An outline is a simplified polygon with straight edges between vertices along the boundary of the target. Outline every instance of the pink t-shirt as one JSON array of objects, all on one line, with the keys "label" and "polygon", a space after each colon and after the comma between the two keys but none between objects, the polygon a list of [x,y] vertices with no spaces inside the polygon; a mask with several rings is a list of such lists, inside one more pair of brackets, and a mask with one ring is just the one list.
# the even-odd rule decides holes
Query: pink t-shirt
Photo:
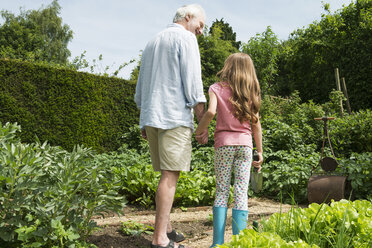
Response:
[{"label": "pink t-shirt", "polygon": [[215,149],[219,148],[217,147],[225,146],[244,145],[253,148],[252,141],[252,135],[251,126],[249,121],[242,123],[233,115],[234,108],[229,100],[232,95],[232,91],[227,83],[220,82],[214,84],[210,86],[209,91],[213,91],[217,98],[217,119],[215,132],[214,137]]}]

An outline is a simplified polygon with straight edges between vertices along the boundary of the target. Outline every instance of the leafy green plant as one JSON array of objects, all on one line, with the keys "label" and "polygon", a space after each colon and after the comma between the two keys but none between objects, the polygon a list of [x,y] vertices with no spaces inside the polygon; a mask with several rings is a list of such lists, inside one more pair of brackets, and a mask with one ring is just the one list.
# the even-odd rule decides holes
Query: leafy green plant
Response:
[{"label": "leafy green plant", "polygon": [[194,170],[186,173],[181,173],[177,186],[175,195],[174,200],[174,205],[179,206],[194,206],[210,205],[214,202],[215,188],[215,176],[210,176],[205,172],[198,170]]},{"label": "leafy green plant", "polygon": [[302,144],[301,136],[299,130],[294,128],[283,122],[275,119],[268,119],[262,121],[263,133],[263,142],[265,149],[271,149],[272,151],[285,150],[289,151],[290,150],[295,150],[298,145]]},{"label": "leafy green plant", "polygon": [[125,206],[125,199],[118,195],[118,183],[112,180],[113,176],[111,171],[93,164],[92,159],[94,154],[90,149],[78,146],[74,148],[72,152],[68,152],[58,147],[53,147],[46,143],[22,144],[17,137],[17,132],[21,130],[19,125],[7,123],[4,127],[0,124],[0,235],[0,245],[8,247],[16,246],[31,247],[66,247],[83,244],[87,236],[96,228],[96,224],[91,220],[92,216],[109,211],[119,212]]},{"label": "leafy green plant", "polygon": [[372,203],[366,200],[360,201],[358,200],[353,202],[346,200],[342,200],[338,202],[333,202],[329,205],[323,204],[320,205],[315,203],[311,204],[305,209],[294,207],[287,213],[275,213],[268,219],[263,219],[261,222],[262,227],[259,231],[266,232],[271,232],[277,234],[285,240],[290,241],[303,240],[309,244],[315,244],[321,247],[369,247],[372,243],[369,236],[372,230]]},{"label": "leafy green plant", "polygon": [[284,240],[278,235],[273,233],[267,232],[258,233],[252,229],[243,229],[239,235],[233,235],[231,241],[222,245],[218,245],[219,248],[231,248],[235,247],[254,248],[261,248],[259,247],[266,248],[268,247],[273,248],[316,248],[320,246],[315,245],[310,245],[301,240],[295,241],[290,241],[288,242]]},{"label": "leafy green plant", "polygon": [[140,153],[135,149],[129,149],[127,144],[124,145],[114,152],[99,154],[95,156],[93,163],[112,171],[114,178],[114,180],[118,182],[118,192],[126,197],[127,200],[132,204],[138,204],[145,207],[149,207],[154,205],[155,195],[160,175],[159,173],[154,172],[151,163],[149,151],[144,151]]},{"label": "leafy green plant", "polygon": [[372,203],[366,200],[362,201],[357,200],[353,202],[345,200],[337,202],[333,202],[329,205],[312,203],[308,208],[303,209],[296,206],[286,213],[276,213],[267,218],[261,220],[261,224],[258,232],[253,229],[245,229],[241,231],[239,235],[233,235],[232,241],[218,246],[222,248],[235,247],[315,247],[327,248],[330,247],[336,248],[353,247],[361,247],[366,248],[371,247],[372,243],[370,239],[370,234],[372,230]]},{"label": "leafy green plant", "polygon": [[215,151],[213,146],[211,147],[204,147],[194,148],[192,153],[191,162],[191,169],[194,170],[198,170],[206,172],[208,176],[214,176],[214,155]]},{"label": "leafy green plant", "polygon": [[367,199],[372,200],[372,155],[371,151],[366,153],[360,153],[362,154],[353,153],[349,159],[342,159],[340,162],[340,170],[343,174],[348,175],[348,180],[350,181],[352,188],[352,192],[353,196],[357,199]]},{"label": "leafy green plant", "polygon": [[[153,170],[151,163],[149,151],[145,149],[140,153],[137,149],[129,149],[127,145],[123,145],[118,151],[114,152],[99,154],[95,155],[93,162],[96,166],[102,167],[113,172],[114,177],[114,181],[118,182],[119,188],[118,192],[125,197],[132,204],[138,204],[144,207],[153,207],[155,203],[155,197],[158,184],[160,177],[160,173]],[[199,205],[210,205],[213,203],[215,191],[215,183],[213,165],[214,149],[211,147],[201,147],[193,152],[191,165],[192,171],[185,173],[181,173],[177,186],[174,201],[174,205],[183,207]]]},{"label": "leafy green plant", "polygon": [[[322,136],[322,123],[314,121],[314,118],[323,116],[324,112],[321,106],[315,104],[311,101],[302,104],[297,91],[295,91],[289,98],[285,98],[265,96],[262,102],[262,109],[260,112],[262,116],[262,123],[263,129],[268,131],[268,134],[264,133],[263,138],[268,140],[267,144],[275,151],[277,150],[296,149],[298,144],[315,144]],[[289,144],[285,143],[286,139]]]},{"label": "leafy green plant", "polygon": [[140,205],[146,207],[154,206],[155,200],[155,196],[158,184],[160,177],[160,172],[154,172],[151,164],[138,164],[135,166],[127,167],[113,168],[116,178],[120,178],[121,182],[121,186],[120,193],[124,195],[131,203]]},{"label": "leafy green plant", "polygon": [[151,226],[146,225],[132,221],[124,221],[126,222],[122,222],[122,224],[120,230],[124,235],[130,236],[135,235],[139,235],[143,233],[150,234],[152,234],[154,230],[155,229]]},{"label": "leafy green plant", "polygon": [[329,134],[335,153],[337,157],[347,158],[351,156],[352,153],[372,152],[372,110],[362,110],[351,115],[345,115],[344,118],[337,118],[329,123]]},{"label": "leafy green plant", "polygon": [[290,197],[292,194],[296,202],[306,202],[307,198],[307,184],[310,177],[312,167],[318,163],[319,154],[315,153],[312,146],[302,147],[302,152],[291,150],[289,152],[283,151],[272,152],[265,155],[265,162],[262,171],[264,179],[263,180],[263,188],[262,195],[273,197],[279,201],[282,196],[284,202],[292,203]]}]

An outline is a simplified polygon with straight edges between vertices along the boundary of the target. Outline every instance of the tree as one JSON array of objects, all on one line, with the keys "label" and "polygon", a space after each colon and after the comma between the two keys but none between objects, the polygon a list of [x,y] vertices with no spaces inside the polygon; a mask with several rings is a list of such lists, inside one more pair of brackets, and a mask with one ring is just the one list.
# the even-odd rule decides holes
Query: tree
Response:
[{"label": "tree", "polygon": [[2,9],[1,16],[5,21],[3,25],[0,25],[0,46],[1,50],[0,57],[14,58],[16,59],[51,62],[64,65],[68,63],[68,58],[71,54],[67,46],[73,37],[73,33],[68,25],[62,23],[62,18],[59,16],[61,8],[57,0],[54,0],[49,6],[36,10],[31,10],[25,11],[21,9],[19,16],[16,16],[8,11]]},{"label": "tree", "polygon": [[279,46],[280,44],[277,37],[272,30],[269,25],[266,30],[262,34],[258,34],[254,37],[250,38],[248,42],[242,46],[242,52],[246,53],[250,55],[255,65],[257,76],[261,86],[261,90],[263,94],[272,93],[272,87],[274,83],[275,78],[277,75],[278,67],[277,63],[279,55]]},{"label": "tree", "polygon": [[231,40],[225,40],[221,38],[223,36],[223,32],[219,26],[215,26],[213,29],[208,32],[206,27],[203,35],[198,36],[198,40],[201,58],[202,72],[203,82],[205,90],[209,90],[208,89],[210,85],[217,81],[216,75],[218,71],[222,69],[225,61],[228,56],[233,53],[240,51],[235,47],[234,47]]},{"label": "tree", "polygon": [[222,31],[220,35],[220,39],[227,41],[230,41],[233,46],[238,49],[240,49],[241,43],[241,41],[236,41],[236,34],[233,30],[231,26],[221,18],[220,20],[217,19],[213,22],[211,28],[210,26],[209,34],[211,35],[217,27]]},{"label": "tree", "polygon": [[332,14],[330,13],[328,3],[324,7],[326,11],[322,16],[321,21],[310,24],[307,28],[299,29],[292,33],[290,38],[282,44],[283,48],[279,60],[279,74],[277,82],[278,88],[278,92],[287,94],[297,89],[300,93],[301,100],[307,101],[311,99],[318,103],[323,103],[328,100],[328,97],[331,91],[336,88],[334,69],[339,67],[340,75],[345,79],[352,109],[356,110],[370,108],[372,107],[372,88],[370,87],[372,66],[371,58],[372,44],[372,1],[368,0],[359,0],[354,3],[353,2]]}]

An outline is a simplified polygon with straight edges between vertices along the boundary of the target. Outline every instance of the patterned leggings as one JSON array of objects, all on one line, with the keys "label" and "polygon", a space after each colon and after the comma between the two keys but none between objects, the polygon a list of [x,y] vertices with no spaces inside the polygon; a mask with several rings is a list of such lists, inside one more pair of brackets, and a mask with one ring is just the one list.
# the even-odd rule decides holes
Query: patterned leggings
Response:
[{"label": "patterned leggings", "polygon": [[252,159],[252,149],[247,146],[221,146],[215,152],[215,163],[216,185],[216,196],[214,204],[215,207],[227,207],[228,199],[229,199],[230,185],[232,169],[234,170],[234,187],[233,191],[234,199],[234,208],[240,210],[248,210],[248,188],[250,175],[250,171]]}]

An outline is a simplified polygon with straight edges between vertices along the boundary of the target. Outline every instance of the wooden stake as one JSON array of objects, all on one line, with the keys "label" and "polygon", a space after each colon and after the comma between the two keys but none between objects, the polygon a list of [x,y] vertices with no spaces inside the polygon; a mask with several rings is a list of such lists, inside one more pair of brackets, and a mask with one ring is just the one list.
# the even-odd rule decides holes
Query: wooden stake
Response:
[{"label": "wooden stake", "polygon": [[[339,76],[339,72],[338,68],[335,68],[335,72],[336,84],[337,90],[341,92],[340,80]],[[341,98],[340,100],[340,112],[342,118],[343,116],[343,102]]]},{"label": "wooden stake", "polygon": [[341,78],[342,81],[342,85],[344,94],[346,98],[346,103],[349,115],[350,114],[351,114],[350,100],[349,99],[346,86],[345,79],[344,77]]}]

